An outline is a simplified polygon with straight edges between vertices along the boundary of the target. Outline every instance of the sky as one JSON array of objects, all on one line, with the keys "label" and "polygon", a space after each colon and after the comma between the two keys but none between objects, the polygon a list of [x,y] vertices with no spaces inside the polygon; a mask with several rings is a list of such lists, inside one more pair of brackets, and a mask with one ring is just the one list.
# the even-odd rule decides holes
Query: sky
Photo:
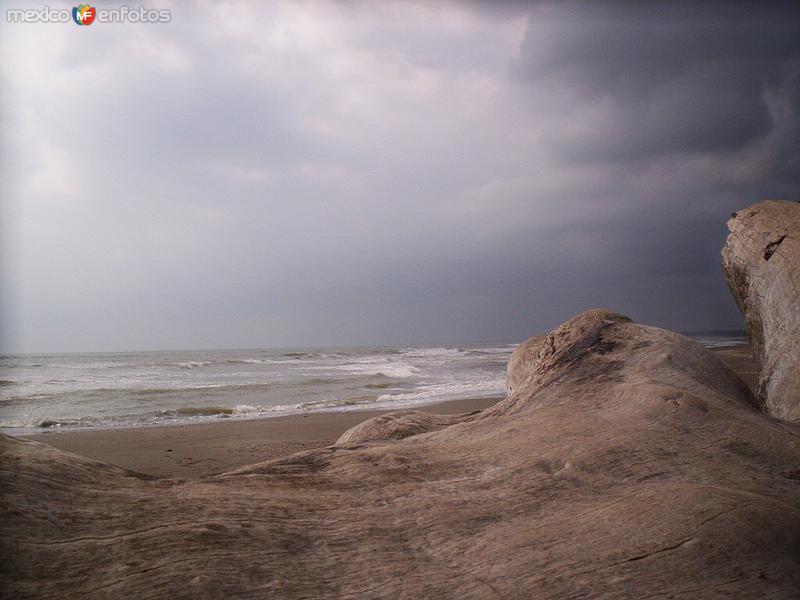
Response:
[{"label": "sky", "polygon": [[764,198],[800,199],[800,3],[562,2],[144,2],[142,6],[171,10],[170,23],[77,24],[7,23],[7,9],[40,5],[8,1],[0,6],[0,351],[23,352],[417,344],[469,341],[517,341],[552,328],[585,309],[602,305],[639,321],[680,331],[741,328],[744,324],[722,276],[719,256],[731,212]]}]

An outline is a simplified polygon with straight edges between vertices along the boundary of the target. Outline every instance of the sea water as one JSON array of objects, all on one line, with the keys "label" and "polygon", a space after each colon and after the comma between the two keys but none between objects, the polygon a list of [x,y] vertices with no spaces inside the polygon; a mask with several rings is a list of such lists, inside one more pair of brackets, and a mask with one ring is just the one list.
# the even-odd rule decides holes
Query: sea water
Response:
[{"label": "sea water", "polygon": [[64,354],[0,355],[0,431],[16,434],[51,429],[156,425],[234,418],[255,418],[309,412],[417,406],[450,399],[497,396],[504,393],[506,364],[515,344],[470,344],[436,347],[401,347],[265,350],[237,350]]}]

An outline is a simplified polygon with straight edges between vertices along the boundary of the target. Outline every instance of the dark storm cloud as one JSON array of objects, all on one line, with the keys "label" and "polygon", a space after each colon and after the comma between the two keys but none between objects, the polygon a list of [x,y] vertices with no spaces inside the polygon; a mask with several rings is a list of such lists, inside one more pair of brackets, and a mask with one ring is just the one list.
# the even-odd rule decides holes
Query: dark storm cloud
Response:
[{"label": "dark storm cloud", "polygon": [[770,93],[781,96],[796,93],[800,44],[800,9],[797,3],[626,3],[569,3],[540,6],[531,16],[517,68],[519,78],[563,92],[552,99],[555,103],[569,96],[576,102],[594,105],[598,110],[587,113],[585,118],[597,120],[580,135],[555,141],[568,156],[595,160],[624,159],[675,152],[735,151],[769,134],[776,124],[765,96]]},{"label": "dark storm cloud", "polygon": [[[760,197],[797,197],[800,186],[798,125],[800,77],[800,5],[793,3],[555,3],[538,5],[533,13],[512,72],[531,111],[550,120],[541,138],[557,164],[577,166],[589,162],[603,167],[608,178],[602,192],[605,206],[614,206],[607,196],[610,187],[626,211],[609,222],[594,221],[595,248],[604,248],[607,263],[601,270],[613,280],[634,279],[654,281],[661,276],[676,277],[670,301],[676,307],[675,296],[701,296],[695,276],[702,273],[710,279],[718,269],[717,249],[724,238],[724,220],[727,212]],[[725,285],[714,285],[722,306]]]},{"label": "dark storm cloud", "polygon": [[794,4],[624,3],[308,3],[239,4],[220,21],[210,5],[177,3],[168,26],[65,27],[1,25],[0,48],[20,61],[4,61],[1,70],[3,235],[2,345],[11,350],[310,345],[525,338],[591,306],[606,305],[638,319],[678,329],[734,327],[742,323],[718,269],[728,213],[760,197],[798,197],[800,33]]}]

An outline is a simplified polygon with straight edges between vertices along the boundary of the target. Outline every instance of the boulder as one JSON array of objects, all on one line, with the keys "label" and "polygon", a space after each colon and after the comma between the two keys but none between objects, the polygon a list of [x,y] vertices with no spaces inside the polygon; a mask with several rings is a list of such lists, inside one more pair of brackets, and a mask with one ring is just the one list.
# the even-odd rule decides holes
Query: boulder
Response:
[{"label": "boulder", "polygon": [[0,596],[12,598],[458,598],[796,598],[800,583],[797,555],[800,530],[800,427],[760,414],[748,387],[712,353],[681,335],[638,324],[608,311],[596,310],[579,315],[550,333],[536,350],[519,354],[510,372],[512,394],[492,408],[445,423],[442,417],[388,417],[357,428],[335,445],[197,480],[153,480],[33,442],[0,437]]},{"label": "boulder", "polygon": [[748,332],[759,367],[757,398],[763,409],[770,414],[788,420],[800,420],[800,203],[785,201],[763,201],[736,212],[728,222],[730,233],[722,252],[722,263],[728,284],[739,307],[745,315]]}]

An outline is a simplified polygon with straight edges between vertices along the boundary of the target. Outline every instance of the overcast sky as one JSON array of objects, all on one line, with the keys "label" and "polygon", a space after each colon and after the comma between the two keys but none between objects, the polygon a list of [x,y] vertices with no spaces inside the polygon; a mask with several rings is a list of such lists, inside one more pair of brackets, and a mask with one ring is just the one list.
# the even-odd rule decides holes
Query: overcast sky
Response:
[{"label": "overcast sky", "polygon": [[642,322],[684,331],[743,326],[720,271],[720,253],[730,212],[762,198],[800,199],[800,3],[593,3],[297,2],[180,4],[168,24],[6,24],[6,1],[0,26],[0,156],[2,204],[1,347],[6,352],[391,344],[525,339],[593,306],[609,307]]}]

